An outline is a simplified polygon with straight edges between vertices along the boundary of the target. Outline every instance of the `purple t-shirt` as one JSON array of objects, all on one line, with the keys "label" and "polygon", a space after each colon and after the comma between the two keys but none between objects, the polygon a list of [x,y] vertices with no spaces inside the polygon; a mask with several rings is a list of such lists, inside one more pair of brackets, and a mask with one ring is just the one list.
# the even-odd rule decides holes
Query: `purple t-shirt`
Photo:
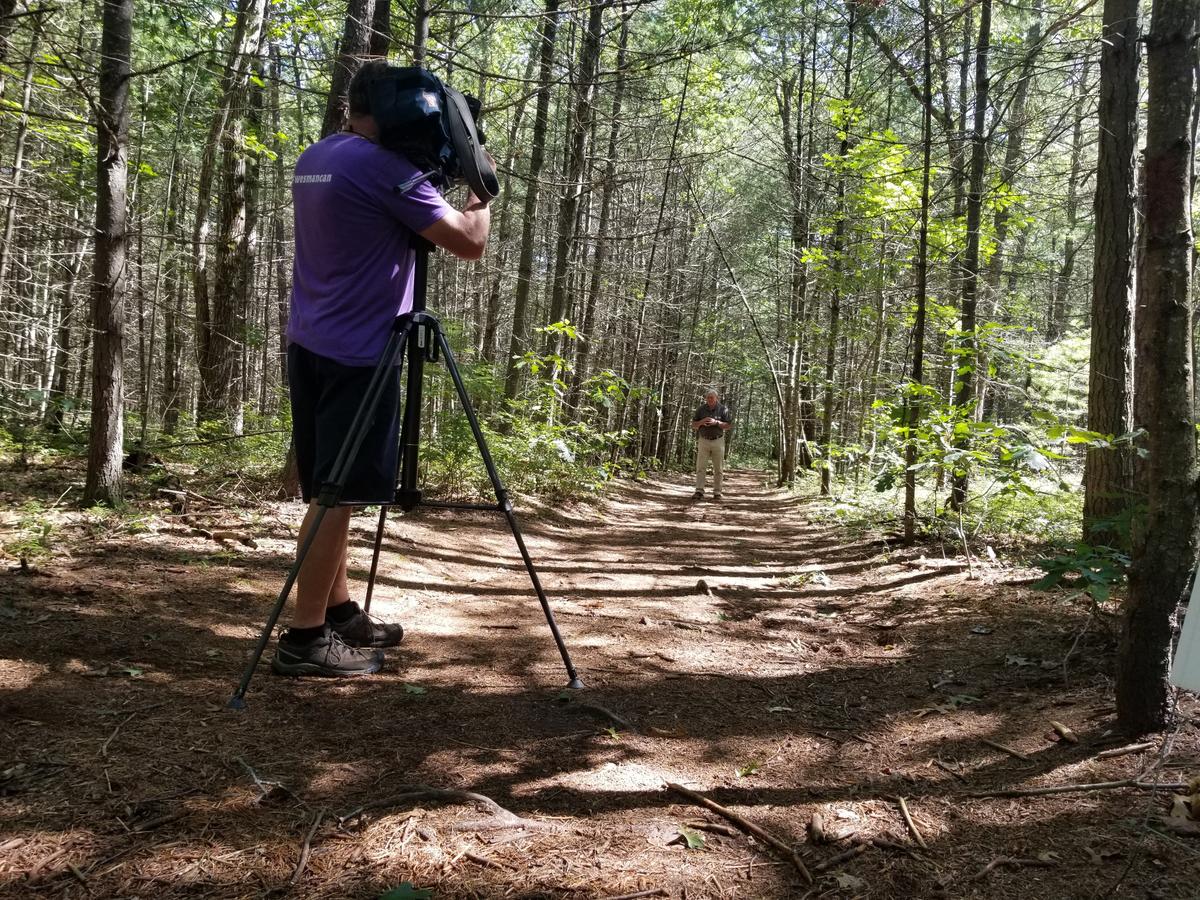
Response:
[{"label": "purple t-shirt", "polygon": [[424,230],[442,218],[451,207],[426,180],[403,194],[398,187],[421,173],[403,157],[355,134],[342,133],[329,136],[304,150],[297,162],[292,187],[295,221],[294,275],[287,340],[345,365],[370,366],[376,363],[385,346],[394,317],[411,309],[415,255],[411,247],[411,234]]}]

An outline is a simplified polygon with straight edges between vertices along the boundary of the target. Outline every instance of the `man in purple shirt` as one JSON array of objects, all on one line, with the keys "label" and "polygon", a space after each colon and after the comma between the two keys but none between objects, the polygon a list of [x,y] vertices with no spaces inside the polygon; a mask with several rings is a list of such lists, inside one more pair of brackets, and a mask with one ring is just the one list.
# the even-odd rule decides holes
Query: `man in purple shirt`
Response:
[{"label": "man in purple shirt", "polygon": [[[316,514],[315,497],[327,479],[396,317],[411,310],[415,255],[411,240],[415,233],[463,259],[478,259],[484,252],[491,220],[487,204],[470,193],[461,211],[452,208],[407,159],[379,145],[379,128],[370,110],[370,81],[388,71],[387,63],[372,60],[359,70],[349,88],[349,130],[327,137],[303,152],[297,162],[293,182],[296,239],[293,288],[288,331],[288,372],[293,414],[293,433],[303,497],[310,504],[299,534],[302,544]],[[290,675],[352,676],[377,672],[383,663],[383,648],[401,643],[402,626],[372,621],[349,596],[346,557],[351,509],[345,506],[328,509],[298,576],[295,614],[271,661],[274,672]],[[394,491],[398,444],[399,371],[396,367],[341,495],[347,501],[390,502]]]}]

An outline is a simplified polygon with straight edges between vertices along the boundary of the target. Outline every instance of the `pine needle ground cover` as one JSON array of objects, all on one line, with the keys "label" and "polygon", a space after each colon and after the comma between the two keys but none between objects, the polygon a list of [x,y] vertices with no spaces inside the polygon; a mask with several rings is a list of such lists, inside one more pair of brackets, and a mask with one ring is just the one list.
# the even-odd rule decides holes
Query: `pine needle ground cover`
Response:
[{"label": "pine needle ground cover", "polygon": [[[731,474],[724,504],[692,503],[686,477],[616,486],[603,505],[543,508],[526,519],[526,534],[587,690],[564,694],[561,666],[509,537],[491,519],[426,512],[389,523],[374,610],[403,621],[410,634],[380,676],[344,683],[279,679],[260,671],[241,714],[223,708],[292,553],[298,506],[263,502],[234,511],[193,497],[185,523],[163,497],[106,516],[5,496],[4,542],[20,528],[27,563],[6,556],[0,589],[0,897],[547,897],[1193,897],[1198,866],[1187,782],[1200,766],[1195,701],[1181,700],[1179,723],[1163,737],[1133,745],[1115,733],[1110,676],[1116,639],[1071,593],[1032,590],[1042,572],[999,557],[967,560],[929,542],[902,549],[883,532],[849,534],[828,515],[827,501],[772,490],[763,472]],[[351,580],[365,578],[375,517],[365,514],[352,525]]]}]

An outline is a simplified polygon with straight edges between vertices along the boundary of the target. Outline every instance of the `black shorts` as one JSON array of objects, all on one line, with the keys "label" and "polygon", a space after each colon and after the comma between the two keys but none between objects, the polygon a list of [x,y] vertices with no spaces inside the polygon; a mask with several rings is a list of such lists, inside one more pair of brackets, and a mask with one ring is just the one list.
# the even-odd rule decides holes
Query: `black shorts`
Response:
[{"label": "black shorts", "polygon": [[[376,368],[349,366],[312,352],[294,343],[288,347],[288,380],[291,399],[293,437],[303,498],[307,503],[318,495],[324,482],[330,478],[334,464]],[[347,502],[370,503],[393,502],[396,483],[399,437],[400,367],[394,367],[386,377],[381,400],[348,475],[340,499]]]}]

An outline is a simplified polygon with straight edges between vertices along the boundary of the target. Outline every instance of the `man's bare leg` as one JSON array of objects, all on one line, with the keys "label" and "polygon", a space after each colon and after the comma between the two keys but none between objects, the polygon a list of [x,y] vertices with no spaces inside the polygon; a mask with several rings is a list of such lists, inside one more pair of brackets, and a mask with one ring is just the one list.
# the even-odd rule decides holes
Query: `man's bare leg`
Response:
[{"label": "man's bare leg", "polygon": [[[349,599],[347,581],[346,557],[351,509],[347,507],[334,507],[327,510],[300,571],[297,585],[296,608],[292,623],[297,628],[319,627],[324,624],[326,607],[341,601],[334,598]],[[303,543],[317,515],[318,504],[311,502],[301,527],[299,543]]]}]

